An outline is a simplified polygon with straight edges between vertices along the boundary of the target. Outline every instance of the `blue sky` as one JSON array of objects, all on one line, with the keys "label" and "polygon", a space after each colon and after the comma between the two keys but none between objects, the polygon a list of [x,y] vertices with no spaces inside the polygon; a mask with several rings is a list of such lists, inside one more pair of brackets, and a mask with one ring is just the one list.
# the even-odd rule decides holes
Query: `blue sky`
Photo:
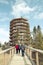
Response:
[{"label": "blue sky", "polygon": [[33,27],[39,25],[41,26],[42,33],[43,31],[43,0],[0,0],[0,42],[2,42],[2,43],[6,41],[9,41],[9,31],[10,21],[15,18],[18,18],[22,16],[22,17],[27,18],[30,25],[30,29],[32,32]]}]

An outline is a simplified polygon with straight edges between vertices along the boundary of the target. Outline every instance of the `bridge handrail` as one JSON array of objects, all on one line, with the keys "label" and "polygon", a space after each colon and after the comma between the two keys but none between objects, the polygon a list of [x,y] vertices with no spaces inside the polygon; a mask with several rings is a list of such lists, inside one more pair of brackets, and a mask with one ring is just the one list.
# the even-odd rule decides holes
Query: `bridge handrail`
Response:
[{"label": "bridge handrail", "polygon": [[[43,55],[43,50],[37,49],[34,48],[29,46],[25,46],[26,48],[27,57],[28,55],[30,59],[31,60],[33,65],[40,65],[43,60],[42,58],[43,56],[40,55]],[[32,55],[34,55],[33,51],[34,53],[35,51],[35,56]],[[35,60],[36,63],[34,63]],[[42,61],[41,62],[41,60],[42,60]]]},{"label": "bridge handrail", "polygon": [[30,47],[28,47],[30,50],[38,52],[43,54],[43,50],[37,49]]},{"label": "bridge handrail", "polygon": [[0,54],[4,53],[14,48],[15,47],[10,47],[12,48],[9,48],[0,52]]}]

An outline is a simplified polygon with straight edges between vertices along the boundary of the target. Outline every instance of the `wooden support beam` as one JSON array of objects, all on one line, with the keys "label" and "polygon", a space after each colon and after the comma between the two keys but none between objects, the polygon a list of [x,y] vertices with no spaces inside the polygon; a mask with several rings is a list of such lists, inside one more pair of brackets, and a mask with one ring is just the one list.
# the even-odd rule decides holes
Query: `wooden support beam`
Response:
[{"label": "wooden support beam", "polygon": [[39,59],[38,52],[36,52],[36,65],[39,65]]}]

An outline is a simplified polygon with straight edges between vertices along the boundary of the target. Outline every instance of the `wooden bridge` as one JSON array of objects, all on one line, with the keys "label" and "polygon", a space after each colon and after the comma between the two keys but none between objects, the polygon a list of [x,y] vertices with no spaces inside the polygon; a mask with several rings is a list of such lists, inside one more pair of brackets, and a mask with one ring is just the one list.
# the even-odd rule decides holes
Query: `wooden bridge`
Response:
[{"label": "wooden bridge", "polygon": [[20,52],[20,54],[18,53],[19,54],[14,53],[17,51],[15,51],[15,47],[12,47],[3,51],[0,52],[0,65],[43,65],[43,51],[38,49],[35,49],[31,47],[27,47],[27,45],[25,51],[25,56],[23,58]]}]

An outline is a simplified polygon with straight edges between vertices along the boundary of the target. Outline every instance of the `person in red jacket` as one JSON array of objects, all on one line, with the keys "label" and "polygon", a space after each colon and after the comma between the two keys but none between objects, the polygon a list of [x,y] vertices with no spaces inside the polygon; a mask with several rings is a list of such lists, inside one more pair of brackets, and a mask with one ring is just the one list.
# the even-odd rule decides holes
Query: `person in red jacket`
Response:
[{"label": "person in red jacket", "polygon": [[18,52],[19,47],[18,44],[15,45],[16,51],[16,55]]}]

